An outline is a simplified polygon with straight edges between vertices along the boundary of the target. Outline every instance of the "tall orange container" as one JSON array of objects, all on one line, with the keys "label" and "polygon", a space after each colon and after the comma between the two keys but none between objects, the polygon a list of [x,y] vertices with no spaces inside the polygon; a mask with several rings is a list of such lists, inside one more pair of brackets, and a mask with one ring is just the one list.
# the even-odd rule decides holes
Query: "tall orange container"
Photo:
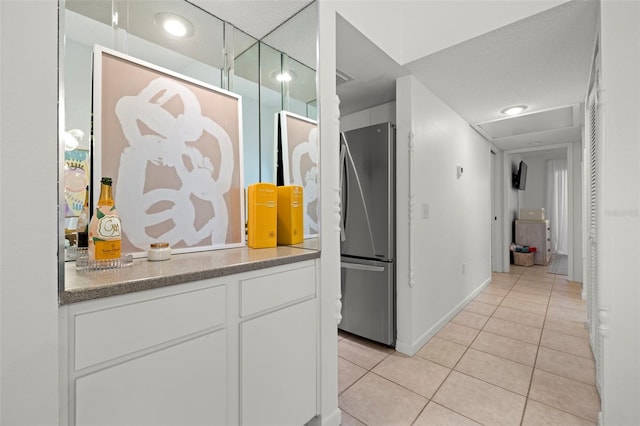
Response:
[{"label": "tall orange container", "polygon": [[257,183],[249,185],[247,196],[247,218],[248,246],[252,248],[277,247],[277,188],[274,184],[268,183]]},{"label": "tall orange container", "polygon": [[303,218],[303,186],[291,185],[289,186],[281,186],[277,187],[278,206],[277,223],[277,243],[283,245],[289,245],[302,243],[304,239]]}]

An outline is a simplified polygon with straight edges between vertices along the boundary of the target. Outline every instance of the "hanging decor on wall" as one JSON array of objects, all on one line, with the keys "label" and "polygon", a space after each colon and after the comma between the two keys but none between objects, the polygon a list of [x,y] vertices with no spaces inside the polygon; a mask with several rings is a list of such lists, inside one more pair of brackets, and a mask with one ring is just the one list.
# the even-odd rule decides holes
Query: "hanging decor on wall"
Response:
[{"label": "hanging decor on wall", "polygon": [[86,187],[89,183],[90,169],[90,165],[89,150],[75,149],[64,152],[64,181],[65,209],[64,211],[65,217],[78,217],[83,209],[86,195]]},{"label": "hanging decor on wall", "polygon": [[94,50],[94,95],[93,102],[94,136],[94,188],[98,188],[102,176],[112,177],[115,203],[122,222],[122,251],[138,257],[144,256],[151,243],[168,242],[174,253],[179,253],[240,246],[245,245],[243,180],[242,165],[241,98],[237,95],[112,50],[97,46]]},{"label": "hanging decor on wall", "polygon": [[277,127],[278,153],[277,157],[278,185],[298,185],[303,187],[304,237],[309,238],[316,237],[319,231],[318,224],[319,220],[318,185],[319,180],[318,173],[319,150],[317,134],[317,122],[313,120],[286,111],[282,111],[277,114]]}]

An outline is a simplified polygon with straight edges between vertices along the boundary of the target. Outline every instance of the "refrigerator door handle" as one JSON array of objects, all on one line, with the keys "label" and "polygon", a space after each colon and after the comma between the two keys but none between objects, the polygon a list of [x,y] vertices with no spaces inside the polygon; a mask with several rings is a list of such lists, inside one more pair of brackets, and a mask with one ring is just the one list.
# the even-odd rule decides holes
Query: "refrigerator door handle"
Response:
[{"label": "refrigerator door handle", "polygon": [[362,264],[358,264],[345,262],[341,262],[341,267],[345,268],[346,269],[350,269],[367,271],[376,272],[384,272],[385,268],[382,266],[374,266]]},{"label": "refrigerator door handle", "polygon": [[[345,187],[349,188],[349,174],[347,168],[349,163],[351,164],[355,181],[357,185],[358,193],[362,202],[363,206],[364,217],[369,236],[371,252],[375,254],[376,248],[373,235],[371,222],[367,208],[367,204],[357,168],[349,148],[349,144],[343,131],[342,136],[344,141],[345,155]],[[345,208],[345,215],[344,225],[346,229],[347,210]],[[348,201],[346,201],[347,207],[348,209]],[[349,195],[347,191],[347,200]]]}]

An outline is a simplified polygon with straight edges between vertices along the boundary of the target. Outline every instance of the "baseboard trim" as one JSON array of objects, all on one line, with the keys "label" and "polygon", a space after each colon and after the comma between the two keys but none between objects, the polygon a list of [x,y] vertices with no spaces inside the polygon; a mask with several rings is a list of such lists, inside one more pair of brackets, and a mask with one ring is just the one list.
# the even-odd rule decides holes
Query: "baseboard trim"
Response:
[{"label": "baseboard trim", "polygon": [[334,412],[329,415],[322,418],[322,426],[340,426],[342,421],[342,414],[341,409],[337,408]]},{"label": "baseboard trim", "polygon": [[491,282],[491,276],[469,295],[459,303],[435,324],[413,342],[408,342],[396,341],[395,350],[409,356],[413,356],[419,350],[433,337],[454,317]]}]

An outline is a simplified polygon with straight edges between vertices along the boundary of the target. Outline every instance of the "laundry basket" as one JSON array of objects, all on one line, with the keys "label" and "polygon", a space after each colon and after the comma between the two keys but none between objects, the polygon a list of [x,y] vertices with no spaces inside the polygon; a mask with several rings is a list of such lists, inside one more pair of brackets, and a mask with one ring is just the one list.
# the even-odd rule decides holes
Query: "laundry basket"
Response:
[{"label": "laundry basket", "polygon": [[530,253],[514,252],[514,263],[515,265],[524,266],[532,266],[534,262],[534,253]]}]

